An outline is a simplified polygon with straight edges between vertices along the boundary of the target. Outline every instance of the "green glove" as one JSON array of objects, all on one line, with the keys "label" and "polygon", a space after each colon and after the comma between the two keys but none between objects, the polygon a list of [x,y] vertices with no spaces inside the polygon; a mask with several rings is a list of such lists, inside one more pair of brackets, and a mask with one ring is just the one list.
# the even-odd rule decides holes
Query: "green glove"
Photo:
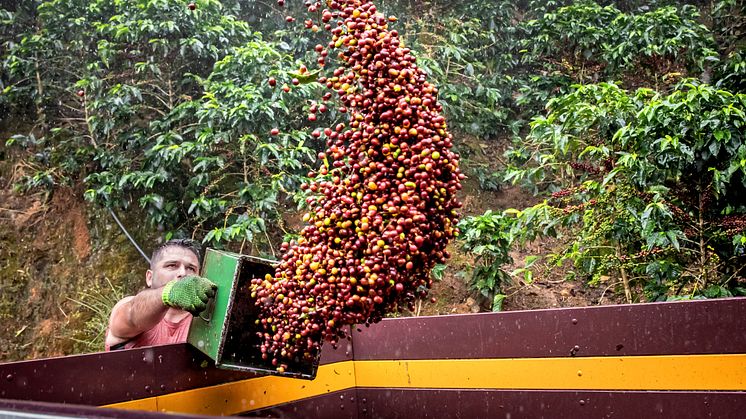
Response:
[{"label": "green glove", "polygon": [[187,311],[193,314],[197,314],[205,309],[210,298],[215,296],[217,285],[208,279],[197,276],[188,276],[178,280],[172,280],[165,285],[162,292],[162,300],[165,305]]}]

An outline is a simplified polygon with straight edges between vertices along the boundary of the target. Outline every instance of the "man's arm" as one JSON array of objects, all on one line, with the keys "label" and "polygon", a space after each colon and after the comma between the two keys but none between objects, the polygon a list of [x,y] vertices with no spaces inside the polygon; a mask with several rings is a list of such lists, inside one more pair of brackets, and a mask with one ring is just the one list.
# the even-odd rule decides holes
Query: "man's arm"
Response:
[{"label": "man's arm", "polygon": [[158,289],[149,289],[142,291],[135,296],[127,297],[116,304],[112,310],[109,325],[109,335],[106,340],[111,342],[110,337],[120,341],[123,341],[138,335],[150,329],[159,323],[166,313],[169,307],[164,304],[162,298],[163,287]]},{"label": "man's arm", "polygon": [[214,296],[217,288],[216,284],[207,279],[196,276],[188,276],[178,280],[172,280],[162,288],[145,290],[132,297],[127,297],[116,304],[112,310],[106,342],[108,346],[116,345],[152,328],[160,322],[170,307],[188,311],[193,314],[199,313],[206,308],[208,300]]}]

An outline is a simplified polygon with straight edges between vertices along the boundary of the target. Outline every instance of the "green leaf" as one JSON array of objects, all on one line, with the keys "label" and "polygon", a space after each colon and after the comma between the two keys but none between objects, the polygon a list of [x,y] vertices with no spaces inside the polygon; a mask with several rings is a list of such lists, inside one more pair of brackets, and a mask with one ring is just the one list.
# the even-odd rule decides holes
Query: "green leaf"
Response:
[{"label": "green leaf", "polygon": [[502,294],[497,294],[493,297],[492,302],[492,311],[494,312],[498,312],[502,311],[504,299],[506,298],[506,295]]}]

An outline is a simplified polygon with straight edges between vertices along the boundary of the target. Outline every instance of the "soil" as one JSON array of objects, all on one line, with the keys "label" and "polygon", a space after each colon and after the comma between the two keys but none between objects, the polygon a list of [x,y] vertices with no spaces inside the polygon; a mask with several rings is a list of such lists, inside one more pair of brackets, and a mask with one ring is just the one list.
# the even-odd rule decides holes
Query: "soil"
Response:
[{"label": "soil", "polygon": [[0,331],[0,362],[15,360],[56,356],[101,350],[100,342],[108,310],[125,292],[132,293],[142,286],[144,272],[146,268],[139,257],[121,237],[121,233],[101,217],[100,210],[92,209],[82,199],[82,191],[61,187],[52,192],[43,192],[23,195],[13,190],[13,185],[24,169],[17,164],[11,167],[10,159],[0,163],[0,280],[0,320],[4,324]]}]

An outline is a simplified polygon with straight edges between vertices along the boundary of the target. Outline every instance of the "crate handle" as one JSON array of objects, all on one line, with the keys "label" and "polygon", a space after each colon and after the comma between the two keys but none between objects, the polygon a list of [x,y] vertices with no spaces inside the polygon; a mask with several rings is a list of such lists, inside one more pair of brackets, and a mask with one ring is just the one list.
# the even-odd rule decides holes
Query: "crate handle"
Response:
[{"label": "crate handle", "polygon": [[[214,311],[215,301],[217,297],[217,289],[215,295],[213,298],[211,298],[207,305],[206,309],[199,313],[199,318],[208,323],[211,321],[213,312]],[[209,311],[209,317],[203,317],[203,313],[208,313]]]}]

